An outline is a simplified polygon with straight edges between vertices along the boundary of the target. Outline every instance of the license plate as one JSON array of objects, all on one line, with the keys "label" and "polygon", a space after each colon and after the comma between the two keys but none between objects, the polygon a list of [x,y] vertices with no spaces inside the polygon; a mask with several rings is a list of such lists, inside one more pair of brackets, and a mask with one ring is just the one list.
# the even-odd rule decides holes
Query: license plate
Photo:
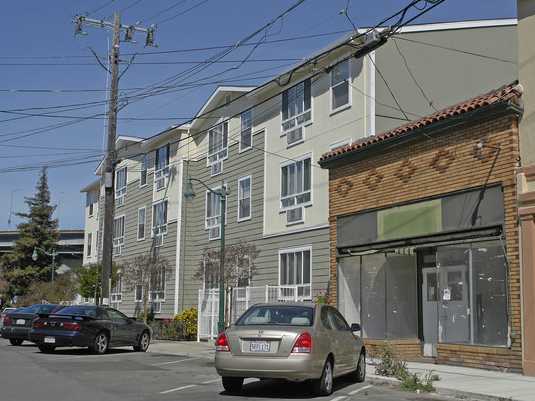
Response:
[{"label": "license plate", "polygon": [[53,344],[57,341],[56,340],[54,337],[45,337],[44,339],[44,343]]},{"label": "license plate", "polygon": [[250,343],[250,351],[253,352],[270,352],[270,342],[264,341],[256,341]]},{"label": "license plate", "polygon": [[25,323],[26,323],[24,319],[17,319],[16,322],[17,325],[25,325]]}]

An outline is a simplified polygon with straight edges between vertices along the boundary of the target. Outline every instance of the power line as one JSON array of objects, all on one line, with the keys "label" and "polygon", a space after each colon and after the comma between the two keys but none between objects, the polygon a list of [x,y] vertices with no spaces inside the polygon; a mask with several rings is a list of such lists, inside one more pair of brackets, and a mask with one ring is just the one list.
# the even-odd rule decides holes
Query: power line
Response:
[{"label": "power line", "polygon": [[119,10],[119,13],[122,14],[126,11],[134,7],[143,1],[144,0],[138,0],[134,1],[129,5]]},{"label": "power line", "polygon": [[165,23],[178,17],[182,16],[191,11],[201,6],[209,1],[210,0],[201,0],[201,1],[190,7],[178,13],[166,18],[164,18],[160,20],[155,22],[156,25],[161,25]]},{"label": "power line", "polygon": [[393,38],[393,41],[398,53],[402,59],[403,62],[407,71],[415,84],[419,90],[422,96],[427,102],[430,108],[431,107],[435,112],[439,110],[434,106],[434,103],[432,99],[428,96],[420,83],[419,83],[411,69],[405,56],[398,45],[398,44],[395,38]]},{"label": "power line", "polygon": [[148,22],[153,19],[158,17],[166,12],[171,10],[188,1],[189,0],[179,0],[170,6],[162,10],[161,10],[155,14],[148,17],[143,20],[146,22]]},{"label": "power line", "polygon": [[95,9],[86,13],[85,15],[89,16],[94,14],[98,12],[107,7],[116,1],[117,0],[110,0]]}]

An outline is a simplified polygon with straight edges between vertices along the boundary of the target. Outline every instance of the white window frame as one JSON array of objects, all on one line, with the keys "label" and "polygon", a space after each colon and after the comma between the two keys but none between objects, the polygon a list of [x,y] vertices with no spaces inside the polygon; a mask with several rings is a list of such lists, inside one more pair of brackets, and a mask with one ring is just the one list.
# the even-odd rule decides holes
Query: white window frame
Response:
[{"label": "white window frame", "polygon": [[[134,288],[134,299],[136,303],[140,303],[143,302],[144,289],[142,284],[136,284],[136,286]],[[140,292],[141,298],[137,298],[137,289],[140,288],[141,288],[141,290]]]},{"label": "white window frame", "polygon": [[[352,88],[351,84],[352,78],[351,71],[352,73],[352,66],[351,59],[347,59],[341,61],[332,67],[329,76],[330,81],[329,84],[329,95],[330,111],[330,115],[335,114],[339,112],[347,109],[352,106]],[[333,88],[340,85],[344,84],[344,82],[347,82],[348,92],[348,103],[347,103],[336,108],[333,108]],[[344,62],[348,62],[348,74],[347,81],[343,81],[333,85],[333,70],[339,65]]]},{"label": "white window frame", "polygon": [[[124,198],[127,192],[128,178],[128,173],[127,166],[122,166],[124,167],[121,167],[116,170],[115,183],[115,195],[116,203],[117,207],[124,205]],[[125,173],[125,183],[123,187],[118,188],[117,186],[119,173],[121,172],[124,171]],[[118,200],[120,199],[121,201]]]},{"label": "white window frame", "polygon": [[86,257],[91,257],[92,255],[92,244],[93,240],[92,236],[92,232],[88,232],[87,237],[87,242]]},{"label": "white window frame", "polygon": [[88,192],[86,196],[86,202],[89,204],[87,205],[88,211],[88,217],[90,218],[94,216],[94,207],[96,203],[95,194],[94,192]]},{"label": "white window frame", "polygon": [[[280,211],[284,212],[290,209],[293,209],[300,206],[304,207],[313,206],[313,177],[314,179],[313,170],[313,155],[310,153],[305,155],[298,158],[294,158],[293,160],[283,162],[280,166],[279,177],[279,203]],[[310,190],[290,195],[287,195],[284,199],[292,197],[296,198],[309,192],[310,192],[310,201],[307,202],[297,203],[297,198],[294,205],[285,207],[282,204],[283,197],[282,194],[282,171],[284,167],[303,161],[303,165],[305,159],[310,159]],[[303,175],[303,187],[304,185],[304,174]],[[304,173],[304,167],[302,172]]]},{"label": "white window frame", "polygon": [[[239,149],[239,153],[252,149],[253,145],[253,110],[252,108],[245,111],[240,114],[240,128]],[[247,113],[251,114],[250,115],[250,127],[248,128],[249,132],[250,140],[250,145],[246,147],[242,147],[242,136],[245,130],[243,126],[243,116]]]},{"label": "white window frame", "polygon": [[[301,127],[302,129],[302,137],[300,140],[287,144],[288,148],[295,146],[304,142],[306,137],[306,130],[305,128],[313,123],[314,117],[313,108],[314,110],[314,98],[312,94],[312,86],[313,82],[311,76],[301,81],[286,89],[281,96],[281,110],[280,114],[281,122],[281,137],[286,136],[288,132],[292,131]],[[284,94],[301,84],[305,85],[305,81],[310,80],[310,108],[305,110],[303,104],[303,111],[296,115],[283,119],[284,111],[283,109],[284,103],[282,100]],[[284,128],[285,125],[290,124],[292,120],[296,120],[294,124],[291,128]],[[300,122],[298,120],[305,117],[309,112],[311,117]]]},{"label": "white window frame", "polygon": [[[144,206],[139,208],[138,207],[137,218],[137,234],[136,232],[137,240],[140,241],[145,240],[146,236],[146,211],[146,207]],[[143,236],[141,237],[139,236],[140,230],[139,232],[140,224],[140,211],[143,210],[144,210],[143,227]]]},{"label": "white window frame", "polygon": [[[123,289],[122,280],[122,276],[118,274],[117,279],[115,286],[111,289],[110,296],[110,304],[111,304],[113,308],[115,303],[116,305],[122,302],[122,287]],[[118,309],[117,305],[114,309]]]},{"label": "white window frame", "polygon": [[[142,157],[140,164],[140,173],[139,188],[147,187],[148,183],[148,155],[144,154]],[[143,176],[143,171],[145,174],[145,183],[142,183],[142,181],[141,177]]]},{"label": "white window frame", "polygon": [[[283,292],[282,289],[285,287],[296,287],[296,292],[299,287],[309,287],[309,291],[310,297],[298,297],[298,300],[311,299],[312,297],[313,271],[313,258],[312,245],[307,245],[302,247],[288,248],[283,249],[279,250],[278,255],[278,279],[280,298]],[[281,267],[281,255],[286,254],[295,254],[300,252],[303,253],[307,251],[311,252],[310,253],[310,282],[305,284],[304,283],[298,284],[282,284]],[[302,269],[301,271],[301,277],[304,277]],[[304,261],[304,257],[302,257],[302,264]],[[295,270],[294,275],[297,274]],[[303,269],[303,266],[300,267]]]},{"label": "white window frame", "polygon": [[[164,269],[158,274],[163,274],[162,281],[162,288],[157,290],[149,289],[149,293],[148,300],[150,305],[158,304],[158,309],[152,308],[155,313],[161,313],[161,304],[165,302],[165,297],[166,283],[167,273]],[[160,297],[160,293],[163,295]]]},{"label": "white window frame", "polygon": [[[252,217],[252,175],[247,175],[249,176],[245,176],[238,179],[238,183],[237,188],[238,186],[237,195],[237,221],[240,222],[246,221],[251,219]],[[240,183],[243,181],[247,181],[245,180],[249,180],[249,215],[247,216],[241,217],[240,214],[241,188]]]},{"label": "white window frame", "polygon": [[[213,216],[209,217],[207,216],[208,208],[208,196],[216,196],[218,199],[218,203],[220,206],[220,201],[219,196],[212,193],[212,191],[217,192],[221,189],[221,186],[211,189],[213,191],[206,190],[205,195],[205,230],[209,230],[209,241],[221,239],[221,230],[219,230],[219,235],[216,237],[210,237],[210,230],[215,228],[220,227],[221,210],[219,216]],[[229,198],[227,194],[227,201],[225,205],[226,206],[225,213],[225,226],[227,222]],[[217,223],[211,225],[207,224],[209,219],[216,221]],[[227,186],[225,184],[225,189]]]},{"label": "white window frame", "polygon": [[[228,125],[228,121],[222,121],[210,128],[207,133],[208,141],[207,164],[207,166],[211,168],[213,164],[221,162],[228,159],[228,153],[229,144],[228,142],[229,138]],[[216,132],[219,128],[221,126],[221,142],[222,144],[226,132],[227,141],[226,146],[224,146],[220,149],[211,153],[210,152],[210,137],[211,133]],[[223,167],[220,172],[215,174],[210,173],[212,177],[223,173]]]},{"label": "white window frame", "polygon": [[[154,191],[157,192],[163,190],[167,187],[168,182],[170,173],[170,167],[169,169],[170,163],[171,153],[170,144],[166,144],[156,149],[155,153],[154,166]],[[158,168],[157,162],[159,161],[159,157],[157,156],[158,152],[161,148],[166,148],[166,163],[162,168]],[[159,186],[159,184],[163,179],[163,185]]]},{"label": "white window frame", "polygon": [[124,213],[123,215],[117,216],[114,218],[113,225],[114,223],[113,236],[115,233],[115,221],[118,220],[123,219],[123,232],[121,237],[113,237],[113,254],[114,256],[118,256],[122,255],[125,241],[126,225],[126,219]]},{"label": "white window frame", "polygon": [[[163,199],[152,203],[152,209],[151,232],[151,238],[154,238],[156,236],[160,236],[163,243],[163,239],[167,233],[168,225],[168,208],[169,206],[168,199]],[[155,219],[156,215],[155,210],[156,206],[164,203],[166,204],[165,209],[165,214],[166,220],[164,224],[157,226],[155,224]],[[161,245],[161,242],[156,245]]]}]

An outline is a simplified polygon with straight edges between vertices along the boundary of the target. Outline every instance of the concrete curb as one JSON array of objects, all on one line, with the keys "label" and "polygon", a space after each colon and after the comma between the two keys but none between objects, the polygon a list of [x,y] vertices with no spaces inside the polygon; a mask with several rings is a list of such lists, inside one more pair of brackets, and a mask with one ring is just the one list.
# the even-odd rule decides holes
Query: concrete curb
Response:
[{"label": "concrete curb", "polygon": [[[435,385],[436,392],[429,394],[433,395],[434,394],[458,399],[480,401],[520,401],[512,397],[507,398],[503,397],[464,391],[448,388],[446,388]],[[386,377],[368,373],[367,376],[366,381],[374,384],[383,384],[398,385],[401,383],[398,379],[391,377]],[[373,368],[373,366],[368,366],[368,368]]]}]

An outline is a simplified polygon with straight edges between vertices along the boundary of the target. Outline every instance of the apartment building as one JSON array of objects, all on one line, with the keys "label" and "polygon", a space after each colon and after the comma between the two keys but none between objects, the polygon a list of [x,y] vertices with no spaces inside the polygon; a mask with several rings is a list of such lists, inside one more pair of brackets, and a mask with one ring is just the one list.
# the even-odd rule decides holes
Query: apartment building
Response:
[{"label": "apartment building", "polygon": [[[259,87],[219,87],[209,98],[190,125],[171,129],[149,139],[123,138],[121,161],[117,168],[116,191],[120,201],[116,202],[117,231],[113,241],[121,252],[115,256],[118,262],[150,249],[153,230],[145,228],[145,224],[165,231],[161,251],[173,264],[173,272],[166,278],[163,299],[153,298],[158,316],[168,317],[186,307],[217,301],[209,290],[218,286],[212,273],[220,241],[220,204],[213,192],[223,186],[231,193],[227,196],[225,235],[227,247],[254,244],[254,260],[237,261],[236,265],[246,270],[250,265],[252,273],[230,285],[251,288],[236,295],[241,305],[233,303],[236,310],[251,302],[268,299],[310,299],[328,293],[330,262],[328,172],[320,168],[317,161],[326,151],[400,125],[401,120],[416,119],[438,108],[469,98],[517,78],[516,57],[516,20],[495,20],[409,26],[381,47],[362,57],[351,57],[364,41],[346,37]],[[136,293],[122,289],[119,309],[134,314]],[[155,179],[160,181],[166,158],[173,172],[164,190],[155,190]],[[192,200],[183,200],[182,191],[191,178],[196,195]],[[137,238],[142,221],[147,239]],[[152,218],[166,208],[165,218]],[[145,173],[147,186],[139,185]],[[87,223],[86,234],[95,227]],[[156,156],[169,143],[168,150]],[[341,186],[336,190],[343,192],[348,189]]]}]

